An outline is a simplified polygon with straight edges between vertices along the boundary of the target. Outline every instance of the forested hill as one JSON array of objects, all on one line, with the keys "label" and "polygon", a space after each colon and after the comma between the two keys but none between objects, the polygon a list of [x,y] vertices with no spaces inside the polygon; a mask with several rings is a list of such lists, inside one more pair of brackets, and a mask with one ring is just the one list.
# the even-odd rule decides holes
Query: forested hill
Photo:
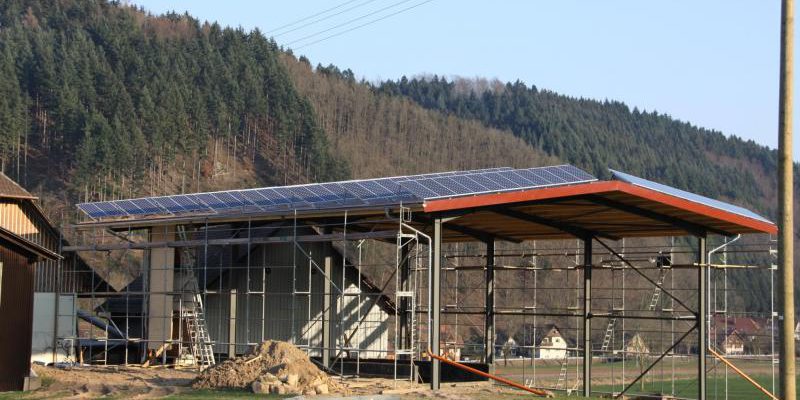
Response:
[{"label": "forested hill", "polygon": [[[188,15],[153,16],[142,10],[102,0],[0,0],[0,169],[42,198],[46,212],[57,221],[75,216],[75,202],[154,195],[495,166],[525,167],[570,162],[606,177],[610,167],[751,207],[774,218],[776,152],[660,115],[631,110],[623,103],[576,99],[518,84],[432,79],[404,79],[374,85],[356,80],[353,71],[312,65],[306,58],[293,55],[258,31],[246,32],[196,20]],[[741,283],[738,287],[755,287],[756,281]]]},{"label": "forested hill", "polygon": [[150,16],[140,10],[103,1],[39,0],[7,0],[0,2],[0,165],[4,172],[40,194],[57,196],[56,203],[68,204],[80,200],[92,200],[212,189],[228,185],[249,185],[344,178],[349,176],[346,160],[330,154],[326,136],[319,127],[310,103],[298,94],[280,61],[280,48],[262,34],[201,23],[185,15]]},{"label": "forested hill", "polygon": [[247,32],[198,21],[187,15],[151,16],[142,10],[105,1],[41,0],[6,0],[0,4],[0,169],[58,207],[79,201],[333,179],[504,165],[527,166],[567,161],[607,177],[607,166],[715,197],[748,205],[774,218],[776,153],[762,146],[692,126],[664,115],[641,112],[618,102],[576,99],[516,83],[430,79],[403,79],[375,85],[357,81],[351,71],[313,65],[285,51],[258,31]]},{"label": "forested hill", "polygon": [[716,198],[725,199],[750,206],[771,217],[776,217],[777,152],[759,144],[698,127],[655,112],[643,112],[619,102],[572,98],[518,82],[506,84],[481,80],[449,80],[435,77],[385,81],[375,88],[380,93],[405,96],[425,107],[462,118],[478,120],[489,126],[510,131],[530,144],[566,161],[590,170],[599,176],[608,176],[608,168],[614,168]]}]

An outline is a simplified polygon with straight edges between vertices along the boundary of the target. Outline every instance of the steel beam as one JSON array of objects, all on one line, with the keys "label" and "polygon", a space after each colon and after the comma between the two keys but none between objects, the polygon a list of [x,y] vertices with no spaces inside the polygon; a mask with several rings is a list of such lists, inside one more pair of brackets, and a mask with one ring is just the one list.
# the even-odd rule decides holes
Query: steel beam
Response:
[{"label": "steel beam", "polygon": [[484,362],[489,364],[490,372],[494,369],[494,347],[496,338],[495,315],[494,307],[495,303],[494,276],[495,259],[494,255],[495,251],[495,245],[494,240],[486,240],[486,266],[485,279],[486,283],[484,316],[485,320],[484,351]]},{"label": "steel beam", "polygon": [[[440,354],[441,305],[440,291],[441,287],[442,241],[443,223],[441,218],[436,218],[433,222],[434,231],[433,234],[432,264],[431,268],[430,281],[431,292],[430,297],[430,314],[429,318],[430,324],[429,330],[430,346],[430,351],[436,355]],[[441,369],[441,363],[438,359],[432,358],[431,363],[431,376],[430,383],[432,391],[440,389]]]},{"label": "steel beam", "polygon": [[707,263],[706,240],[705,235],[698,237],[698,252],[697,256],[698,262],[698,274],[697,278],[698,282],[698,312],[697,321],[698,343],[698,400],[706,400],[706,395],[707,380],[706,373],[706,361],[708,344],[707,329],[708,318],[707,313],[707,292],[706,269],[705,264]]},{"label": "steel beam", "polygon": [[592,315],[591,311],[592,277],[592,244],[593,238],[589,236],[583,239],[584,250],[583,259],[584,290],[583,321],[583,397],[589,397],[591,393],[591,375],[592,353],[591,328],[591,321]]}]

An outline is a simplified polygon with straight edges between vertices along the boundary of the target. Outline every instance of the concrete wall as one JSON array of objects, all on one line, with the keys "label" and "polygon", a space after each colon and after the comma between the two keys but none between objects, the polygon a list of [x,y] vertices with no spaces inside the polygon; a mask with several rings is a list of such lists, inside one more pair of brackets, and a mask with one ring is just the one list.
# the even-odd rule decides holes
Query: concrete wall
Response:
[{"label": "concrete wall", "polygon": [[[149,263],[149,279],[148,326],[147,334],[148,342],[148,349],[158,349],[164,341],[172,340],[173,297],[170,293],[174,291],[174,272],[175,248],[155,248],[150,250]],[[154,242],[175,240],[175,226],[161,226],[152,228],[150,240]]]}]

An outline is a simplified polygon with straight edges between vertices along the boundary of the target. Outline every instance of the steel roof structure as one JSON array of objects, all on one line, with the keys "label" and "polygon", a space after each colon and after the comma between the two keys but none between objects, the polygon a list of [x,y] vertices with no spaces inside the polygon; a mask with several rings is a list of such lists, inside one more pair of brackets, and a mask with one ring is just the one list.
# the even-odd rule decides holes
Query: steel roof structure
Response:
[{"label": "steel roof structure", "polygon": [[[706,387],[706,369],[708,290],[706,271],[710,266],[706,243],[708,234],[729,236],[753,233],[776,234],[777,226],[763,216],[742,207],[613,170],[610,180],[601,180],[571,165],[524,169],[497,168],[300,185],[167,196],[78,204],[90,220],[76,224],[78,230],[108,229],[116,232],[91,238],[91,243],[70,247],[68,251],[108,251],[117,249],[202,248],[217,246],[245,246],[290,243],[305,254],[302,244],[316,242],[349,242],[371,239],[396,243],[399,255],[410,248],[408,237],[414,236],[415,249],[426,245],[427,303],[428,352],[440,355],[442,316],[449,308],[442,306],[443,242],[479,242],[485,244],[485,292],[484,359],[493,362],[495,338],[495,241],[520,242],[528,240],[577,239],[583,243],[582,260],[575,268],[583,273],[581,313],[540,314],[582,318],[583,394],[591,394],[592,342],[592,319],[597,317],[669,319],[695,322],[661,357],[665,356],[694,330],[697,334],[698,388]],[[666,296],[671,297],[684,315],[660,315],[649,316],[614,314],[613,297],[610,314],[592,312],[593,246],[595,242]],[[662,237],[691,235],[697,239],[696,260],[690,267],[697,271],[696,304],[681,300],[607,244],[604,239],[617,240],[632,237]],[[398,257],[394,266],[397,272],[397,287],[407,286],[412,269],[408,257]],[[154,228],[145,242],[120,239],[119,231]],[[430,384],[435,389],[440,386],[441,366],[436,358],[431,361]],[[215,226],[229,226],[233,234],[224,238],[209,238],[208,233]],[[186,229],[205,233],[200,239],[176,234]],[[297,235],[297,226],[313,228],[314,233]],[[267,233],[263,230],[290,231],[292,235]],[[396,315],[398,325],[410,326]],[[512,313],[537,313],[526,309]],[[293,285],[292,296],[299,295]],[[158,229],[166,233],[154,236]],[[116,239],[107,242],[106,235]]]},{"label": "steel roof structure", "polygon": [[518,242],[531,239],[555,239],[589,235],[616,239],[624,237],[696,235],[708,233],[731,235],[743,233],[777,233],[776,225],[764,217],[744,208],[613,170],[611,180],[602,181],[570,164],[526,169],[497,168],[336,182],[155,197],[79,204],[78,208],[92,219],[79,225],[119,227],[223,221],[284,219],[288,216],[304,219],[350,217],[349,224],[367,229],[387,228],[392,222],[385,217],[405,207],[414,213],[413,222],[423,226],[438,215],[458,216],[458,221],[445,224],[447,241],[467,241],[492,236]]}]

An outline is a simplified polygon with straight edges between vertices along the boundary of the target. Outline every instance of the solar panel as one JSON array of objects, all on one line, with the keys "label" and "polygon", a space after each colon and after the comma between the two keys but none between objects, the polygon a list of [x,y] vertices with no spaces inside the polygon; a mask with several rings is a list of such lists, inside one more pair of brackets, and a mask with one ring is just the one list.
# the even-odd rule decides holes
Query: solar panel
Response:
[{"label": "solar panel", "polygon": [[612,178],[638,186],[646,188],[694,202],[750,218],[771,223],[768,219],[745,208],[682,190],[666,185],[641,178],[615,170],[609,169],[612,173]]},{"label": "solar panel", "polygon": [[184,211],[183,207],[172,199],[169,195],[165,197],[160,197],[152,199],[154,203],[163,209],[170,213],[175,213]]},{"label": "solar panel", "polygon": [[275,204],[275,203],[271,201],[262,195],[260,194],[258,190],[247,190],[241,192],[242,196],[248,200],[254,205],[263,207],[268,206]]},{"label": "solar panel", "polygon": [[399,184],[425,200],[466,195],[528,189],[558,185],[581,183],[597,179],[576,168],[568,169],[563,166],[543,167],[518,170],[512,169],[492,170],[480,172],[403,181]]},{"label": "solar panel", "polygon": [[98,202],[94,204],[99,211],[102,217],[107,217],[120,216],[125,215],[125,211],[117,207],[110,201],[104,202]]},{"label": "solar panel", "polygon": [[568,173],[575,177],[575,179],[583,181],[589,181],[596,180],[596,178],[590,174],[572,165],[566,164],[559,166],[555,167]]},{"label": "solar panel", "polygon": [[158,212],[161,209],[153,203],[150,199],[144,198],[142,199],[135,199],[131,200],[131,203],[136,205],[144,214],[149,214]]},{"label": "solar panel", "polygon": [[284,206],[292,203],[291,199],[286,197],[277,190],[273,188],[264,188],[255,190],[255,192],[262,196],[269,201],[275,206]]},{"label": "solar panel", "polygon": [[563,166],[517,170],[507,167],[445,172],[360,180],[241,190],[213,192],[80,204],[79,209],[93,218],[198,212],[217,212],[282,211],[294,209],[316,209],[332,207],[348,207],[368,205],[420,203],[428,199],[523,189],[558,184],[577,183],[583,180],[595,180],[592,176],[572,166]]},{"label": "solar panel", "polygon": [[76,205],[79,209],[89,216],[93,218],[100,218],[102,215],[102,211],[96,207],[96,205],[92,203],[83,203]]},{"label": "solar panel", "polygon": [[127,213],[130,214],[140,214],[144,212],[132,201],[130,200],[120,200],[116,201],[116,205]]},{"label": "solar panel", "polygon": [[541,171],[537,169],[527,169],[525,170],[517,170],[516,173],[521,176],[527,179],[534,184],[540,186],[552,185],[557,182],[553,175],[545,171]]}]

